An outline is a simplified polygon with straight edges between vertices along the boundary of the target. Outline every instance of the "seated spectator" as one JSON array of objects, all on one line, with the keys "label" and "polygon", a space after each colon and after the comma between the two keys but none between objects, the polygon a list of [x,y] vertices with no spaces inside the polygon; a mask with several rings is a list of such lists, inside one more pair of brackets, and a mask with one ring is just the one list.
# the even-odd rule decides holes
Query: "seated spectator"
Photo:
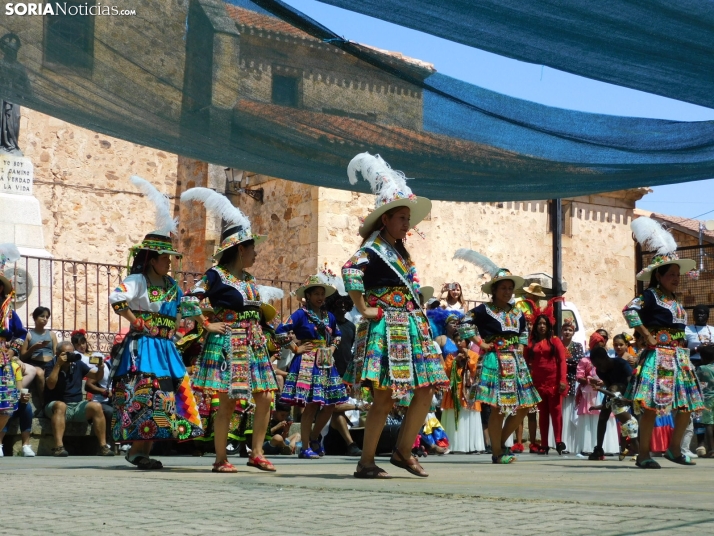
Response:
[{"label": "seated spectator", "polygon": [[45,371],[46,384],[45,389],[45,415],[50,418],[55,442],[55,446],[52,450],[54,456],[65,457],[68,453],[63,445],[63,438],[65,430],[66,422],[81,422],[92,421],[94,433],[100,445],[98,456],[113,456],[114,454],[107,444],[106,439],[106,422],[101,404],[97,402],[82,400],[82,381],[85,376],[100,383],[104,375],[104,367],[93,368],[81,361],[81,355],[75,352],[72,343],[68,341],[63,341],[57,345],[57,355],[47,365]]},{"label": "seated spectator", "polygon": [[[22,442],[22,455],[26,457],[34,457],[35,453],[30,446],[30,436],[32,425],[33,414],[30,402],[30,396],[28,388],[21,388],[19,395],[17,408],[10,414],[9,419],[0,432],[0,457],[3,456],[2,443],[6,433],[7,433],[9,424],[13,419],[18,418],[19,420]],[[13,361],[11,364],[17,387],[22,386],[23,374],[23,367],[21,363]]]},{"label": "seated spectator", "polygon": [[277,401],[276,407],[272,414],[263,448],[264,452],[269,455],[276,455],[280,454],[287,455],[295,454],[296,444],[300,441],[301,437],[299,433],[289,435],[291,425],[293,421],[290,415],[291,406]]},{"label": "seated spectator", "polygon": [[108,384],[110,372],[110,368],[101,352],[91,352],[86,337],[86,332],[83,330],[78,330],[71,333],[71,341],[77,352],[82,355],[82,362],[93,368],[97,368],[101,364],[103,364],[104,372],[102,379],[98,381],[90,377],[86,378],[85,387],[86,393],[91,394],[91,400],[101,404],[105,419],[106,425],[106,436],[107,444],[111,445],[113,442],[110,423],[112,422],[113,410],[111,399],[111,393]]},{"label": "seated spectator", "polygon": [[56,351],[57,345],[57,340],[55,334],[50,330],[45,328],[49,322],[51,313],[49,308],[40,306],[33,311],[32,316],[35,323],[35,327],[29,330],[20,351],[20,359],[35,368],[36,377],[35,375],[38,393],[42,398],[45,388],[45,372],[47,364],[51,362]]},{"label": "seated spectator", "polygon": [[359,402],[354,398],[349,398],[345,403],[336,405],[327,427],[327,431],[323,432],[326,454],[331,455],[361,456],[362,452],[357,443],[353,438],[349,428],[359,425],[360,412],[368,409],[370,405]]}]

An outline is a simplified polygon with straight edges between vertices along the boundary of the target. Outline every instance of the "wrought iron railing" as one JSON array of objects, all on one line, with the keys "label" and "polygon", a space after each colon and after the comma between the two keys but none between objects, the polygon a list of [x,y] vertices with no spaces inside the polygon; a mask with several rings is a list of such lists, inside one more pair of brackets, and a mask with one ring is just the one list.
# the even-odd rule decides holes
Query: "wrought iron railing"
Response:
[{"label": "wrought iron railing", "polygon": [[[23,323],[28,329],[35,326],[31,314],[37,306],[45,306],[51,309],[51,322],[49,326],[57,335],[58,339],[69,339],[71,332],[78,329],[84,329],[91,349],[108,352],[116,335],[128,327],[126,322],[109,308],[108,297],[126,275],[126,266],[71,260],[23,256],[15,265],[14,270],[9,267],[5,274],[13,280],[15,288],[15,309]],[[259,279],[258,283],[284,289],[285,297],[281,302],[273,303],[282,318],[298,307],[298,300],[289,293],[300,286],[298,282],[273,279]],[[202,277],[203,273],[187,272],[177,272],[172,274],[184,291],[188,290]]]}]

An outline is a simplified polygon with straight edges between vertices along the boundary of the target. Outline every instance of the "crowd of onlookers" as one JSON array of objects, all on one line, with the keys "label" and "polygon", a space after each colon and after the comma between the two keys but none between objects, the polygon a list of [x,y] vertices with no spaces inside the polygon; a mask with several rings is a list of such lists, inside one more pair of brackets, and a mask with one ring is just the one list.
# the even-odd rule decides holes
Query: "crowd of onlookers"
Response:
[{"label": "crowd of onlookers", "polygon": [[[537,413],[530,414],[526,425],[530,453],[547,454],[550,449],[598,459],[607,454],[637,450],[620,437],[619,430],[629,423],[631,408],[625,417],[601,390],[614,390],[622,394],[636,371],[640,344],[637,334],[619,334],[612,337],[603,329],[593,332],[584,348],[577,349],[571,343],[575,326],[564,324],[561,337],[555,337],[549,320],[539,318],[537,325],[531,327],[531,341],[525,349],[534,379],[546,383],[556,377],[538,371],[538,344],[554,352],[569,347],[566,376],[553,385],[537,385],[544,398]],[[21,394],[19,405],[9,422],[18,421],[22,439],[21,455],[35,456],[30,443],[33,417],[50,419],[54,442],[52,453],[56,456],[68,456],[64,441],[66,423],[91,423],[102,456],[113,456],[114,450],[110,428],[112,415],[109,362],[112,356],[90,349],[84,330],[72,332],[70,340],[58,341],[56,335],[46,327],[50,322],[50,310],[39,306],[33,313],[34,327],[29,330],[13,367]],[[686,328],[686,337],[708,410],[694,420],[684,439],[683,451],[690,456],[714,457],[712,406],[714,402],[714,326],[708,325],[709,309],[698,305],[693,311],[693,323]],[[350,399],[338,406],[319,437],[327,454],[357,456],[361,454],[362,427],[370,399],[369,391],[350,392]],[[300,420],[300,410],[276,402],[263,448],[268,455],[292,455],[299,451],[302,439],[292,423]],[[352,318],[353,305],[349,297],[334,294],[325,305],[334,314],[342,335],[341,342],[334,355],[335,365],[340,375],[344,375],[351,360],[356,328]],[[421,455],[431,453],[446,454],[454,445],[441,426],[442,409],[454,405],[444,405],[444,393],[436,393],[432,410],[414,446],[414,452]],[[472,426],[467,433],[477,436],[466,442],[459,440],[457,451],[472,453],[491,452],[487,424],[490,407],[470,408],[480,412],[481,426]],[[442,288],[442,295],[425,301],[427,311],[437,309],[465,313],[465,307],[459,284],[453,283]],[[396,403],[381,437],[378,452],[389,452],[394,446],[406,404]],[[444,345],[444,337],[455,343],[459,350],[451,364],[460,363],[463,371],[476,364],[478,351],[461,342],[455,329],[447,329],[439,339]],[[659,440],[652,443],[654,452],[666,451],[672,429],[671,418],[658,419]],[[284,348],[274,355],[274,367],[281,387],[293,355]],[[522,425],[508,443],[513,453],[525,451],[526,428]],[[242,438],[241,445],[233,446],[244,453],[250,442]],[[114,341],[114,352],[120,346],[123,336],[119,334]],[[0,444],[7,430],[7,426],[0,434]],[[557,430],[559,438],[554,438],[553,427]],[[9,338],[9,334],[0,333],[0,337]]]}]

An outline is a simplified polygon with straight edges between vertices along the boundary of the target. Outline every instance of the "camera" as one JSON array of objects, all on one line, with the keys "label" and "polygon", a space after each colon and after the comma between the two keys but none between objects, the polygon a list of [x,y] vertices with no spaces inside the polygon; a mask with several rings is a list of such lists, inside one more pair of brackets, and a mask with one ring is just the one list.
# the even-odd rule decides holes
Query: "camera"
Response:
[{"label": "camera", "polygon": [[74,352],[68,352],[67,355],[67,362],[72,363],[80,361],[82,359],[82,355],[80,353]]}]

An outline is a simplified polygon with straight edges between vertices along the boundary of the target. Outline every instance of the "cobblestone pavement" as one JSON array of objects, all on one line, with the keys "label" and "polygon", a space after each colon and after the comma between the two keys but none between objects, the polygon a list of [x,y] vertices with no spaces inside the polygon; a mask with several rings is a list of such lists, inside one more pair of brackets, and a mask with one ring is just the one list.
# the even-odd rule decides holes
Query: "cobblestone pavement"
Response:
[{"label": "cobblestone pavement", "polygon": [[244,466],[245,460],[232,458],[240,473],[231,475],[210,473],[211,457],[163,457],[166,468],[159,472],[140,472],[120,458],[76,457],[0,458],[0,486],[3,504],[0,534],[164,534],[206,534],[210,533],[342,535],[361,534],[557,534],[561,535],[590,534],[713,534],[714,460],[699,460],[699,466],[690,469],[662,460],[662,471],[641,471],[628,461],[591,462],[571,457],[522,455],[518,463],[508,466],[492,465],[488,456],[449,455],[422,462],[431,477],[421,480],[389,465],[386,459],[377,462],[396,477],[389,481],[365,481],[352,478],[355,459],[335,457],[312,461],[277,457],[275,474],[262,473]]}]

